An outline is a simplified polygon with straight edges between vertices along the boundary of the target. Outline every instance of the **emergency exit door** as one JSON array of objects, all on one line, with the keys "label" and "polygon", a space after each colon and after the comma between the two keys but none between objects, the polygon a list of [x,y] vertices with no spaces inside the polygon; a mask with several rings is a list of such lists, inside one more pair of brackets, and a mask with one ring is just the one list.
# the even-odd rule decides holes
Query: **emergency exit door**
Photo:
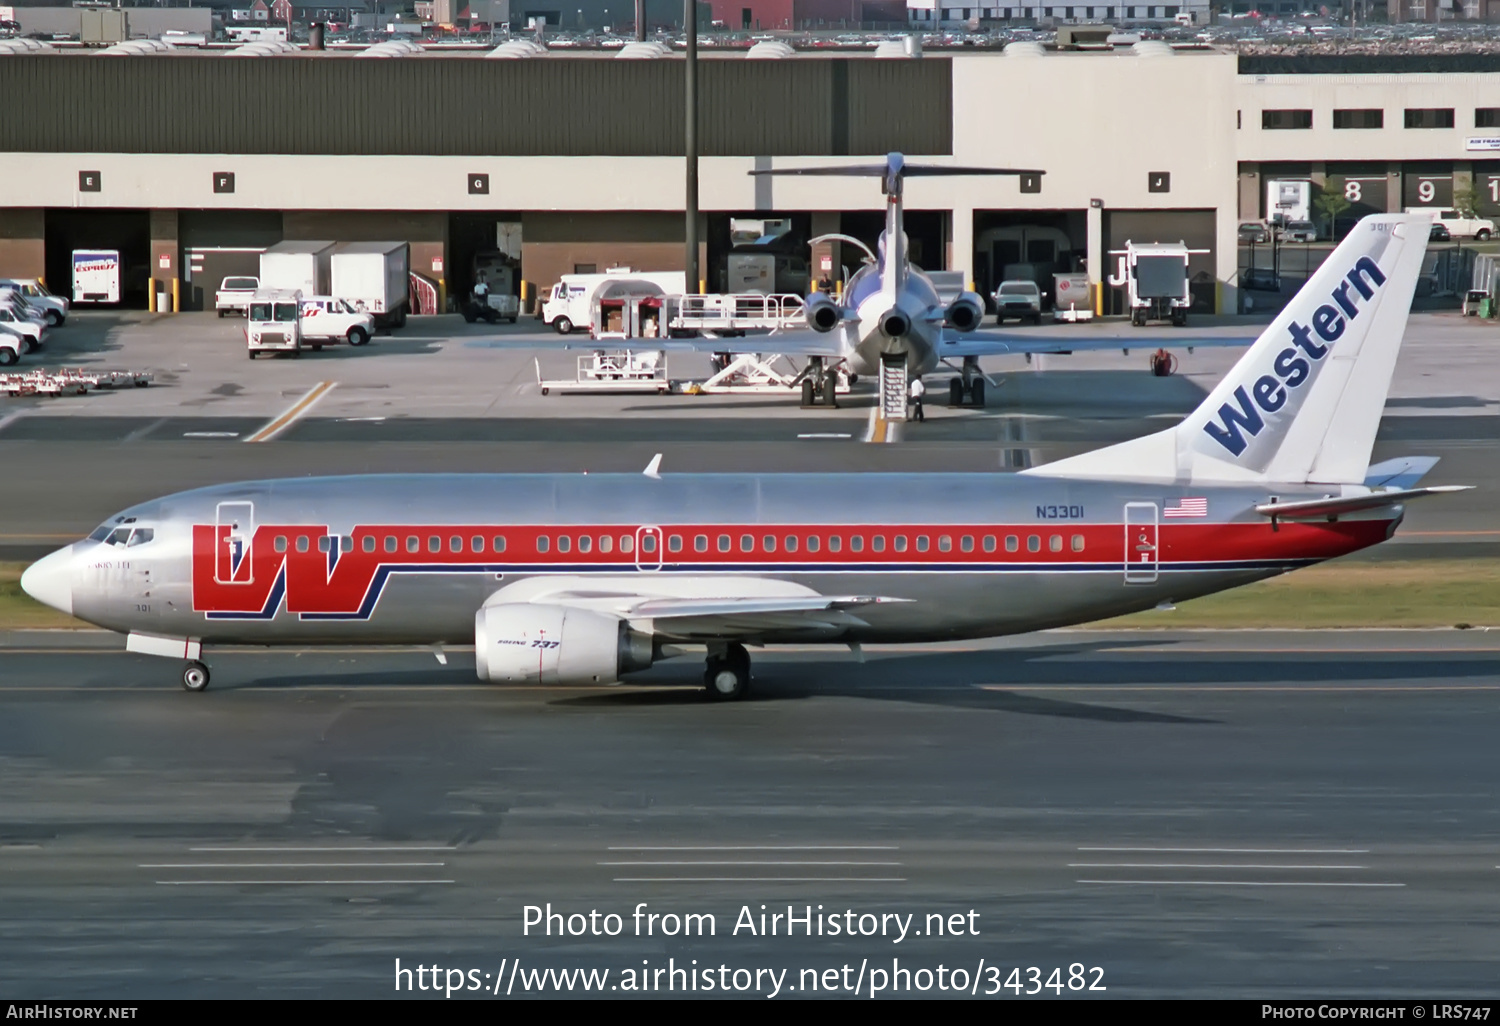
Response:
[{"label": "emergency exit door", "polygon": [[1126,584],[1146,584],[1156,582],[1158,574],[1158,504],[1149,502],[1131,502],[1124,505],[1125,554],[1124,559],[1124,580]]}]

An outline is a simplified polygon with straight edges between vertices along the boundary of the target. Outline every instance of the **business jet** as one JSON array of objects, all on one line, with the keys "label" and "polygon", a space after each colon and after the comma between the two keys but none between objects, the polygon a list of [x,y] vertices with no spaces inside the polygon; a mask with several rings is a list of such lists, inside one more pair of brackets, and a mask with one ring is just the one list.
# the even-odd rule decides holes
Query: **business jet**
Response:
[{"label": "business jet", "polygon": [[187,491],[125,509],[84,539],[45,557],[24,571],[22,588],[48,606],[126,635],[125,650],[182,660],[182,686],[200,692],[210,681],[202,650],[215,645],[474,645],[480,680],[570,685],[606,683],[692,649],[705,651],[705,691],[715,699],[739,699],[750,685],[750,647],[789,643],[852,646],[993,637],[1086,622],[1218,592],[1359,550],[1392,537],[1410,500],[1459,487],[1418,487],[1433,458],[1368,465],[1428,237],[1423,214],[1365,217],[1195,412],[1167,430],[1018,473],[819,475],[815,489],[805,475],[662,474],[659,457],[640,475],[377,475],[260,481]]},{"label": "business jet", "polygon": [[671,344],[667,347],[734,353],[763,353],[770,344],[782,355],[807,358],[808,364],[801,378],[804,406],[820,401],[835,407],[838,374],[875,377],[881,394],[881,408],[902,407],[909,379],[930,373],[945,364],[958,373],[950,382],[950,402],[984,407],[986,380],[978,365],[980,357],[1131,348],[1181,348],[1248,345],[1253,338],[1228,336],[1192,336],[1179,332],[1157,337],[1135,335],[1128,339],[1066,335],[1010,335],[978,332],[985,310],[983,298],[968,289],[948,299],[931,276],[910,262],[904,222],[904,183],[907,178],[991,175],[1043,175],[1041,170],[907,164],[903,154],[892,152],[883,164],[756,169],[747,173],[757,176],[831,176],[878,177],[887,202],[884,228],[873,252],[857,239],[842,235],[821,236],[819,240],[836,238],[866,251],[867,261],[850,277],[840,299],[817,291],[806,297],[806,329],[777,332],[769,339],[765,336]]}]

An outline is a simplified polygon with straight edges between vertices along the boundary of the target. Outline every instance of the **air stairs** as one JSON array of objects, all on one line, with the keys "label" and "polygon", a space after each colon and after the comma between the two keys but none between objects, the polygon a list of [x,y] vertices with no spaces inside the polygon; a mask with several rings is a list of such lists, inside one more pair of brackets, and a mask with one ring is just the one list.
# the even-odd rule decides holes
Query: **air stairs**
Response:
[{"label": "air stairs", "polygon": [[883,356],[879,378],[880,386],[879,407],[883,418],[888,421],[905,421],[907,417],[907,396],[908,380],[906,355],[896,356]]}]

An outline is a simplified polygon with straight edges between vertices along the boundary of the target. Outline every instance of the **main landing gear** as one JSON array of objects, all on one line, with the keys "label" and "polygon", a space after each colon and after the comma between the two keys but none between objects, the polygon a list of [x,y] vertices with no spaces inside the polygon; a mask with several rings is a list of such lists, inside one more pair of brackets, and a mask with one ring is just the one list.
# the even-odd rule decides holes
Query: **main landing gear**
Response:
[{"label": "main landing gear", "polygon": [[986,406],[985,398],[986,380],[979,368],[977,357],[965,356],[959,376],[950,380],[949,405],[956,408],[967,405],[976,408],[982,408]]},{"label": "main landing gear", "polygon": [[801,404],[803,408],[809,408],[821,403],[830,408],[837,408],[838,404],[836,391],[837,385],[837,372],[826,366],[823,356],[813,356],[802,374],[801,387]]},{"label": "main landing gear", "polygon": [[181,679],[183,688],[192,692],[200,692],[207,689],[210,679],[210,675],[208,667],[200,661],[189,661],[184,666]]},{"label": "main landing gear", "polygon": [[748,688],[750,679],[750,659],[745,646],[732,642],[721,651],[710,650],[706,663],[704,681],[709,699],[720,701],[738,700],[744,696]]}]

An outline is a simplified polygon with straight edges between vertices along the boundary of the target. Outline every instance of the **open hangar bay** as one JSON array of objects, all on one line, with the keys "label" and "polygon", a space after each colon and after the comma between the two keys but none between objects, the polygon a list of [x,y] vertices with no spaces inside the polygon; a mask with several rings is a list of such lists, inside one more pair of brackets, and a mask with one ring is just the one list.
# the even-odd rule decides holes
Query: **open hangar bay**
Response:
[{"label": "open hangar bay", "polygon": [[[701,701],[692,665],[667,662],[623,688],[521,689],[475,683],[469,654],[346,649],[220,652],[214,692],[187,696],[165,679],[159,661],[122,654],[119,639],[97,632],[0,631],[0,756],[7,780],[0,819],[0,981],[26,997],[290,996],[381,997],[395,992],[395,961],[499,973],[506,958],[540,969],[682,963],[800,972],[869,964],[1102,968],[1106,996],[1481,996],[1495,976],[1497,834],[1493,756],[1500,654],[1490,632],[1187,632],[1064,631],[987,643],[831,653],[790,648],[760,656],[755,697],[735,707]],[[0,455],[18,487],[0,493],[9,560],[77,535],[126,502],[212,479],[382,469],[637,469],[657,450],[671,469],[989,469],[1135,434],[1194,405],[1233,354],[1199,351],[1174,379],[1151,378],[1138,352],[1001,368],[1005,403],[982,414],[936,411],[928,433],[891,447],[856,443],[866,410],[854,402],[822,419],[764,396],[543,401],[526,382],[531,358],[574,359],[523,334],[453,325],[297,362],[231,366],[212,318],[145,325],[103,316],[78,321],[72,355],[177,369],[177,379],[72,405],[19,400],[0,407]],[[1456,316],[1415,317],[1376,455],[1442,454],[1441,479],[1481,484],[1454,503],[1412,509],[1408,552],[1490,555],[1494,395],[1483,338]],[[888,939],[731,935],[741,906],[888,913],[977,913],[977,936]],[[560,911],[714,913],[715,937],[523,937],[523,906],[549,902]],[[317,380],[339,381],[326,406],[264,446],[214,434],[268,421]],[[396,372],[408,385],[394,401],[369,386]],[[198,339],[193,358],[165,359]]]}]

